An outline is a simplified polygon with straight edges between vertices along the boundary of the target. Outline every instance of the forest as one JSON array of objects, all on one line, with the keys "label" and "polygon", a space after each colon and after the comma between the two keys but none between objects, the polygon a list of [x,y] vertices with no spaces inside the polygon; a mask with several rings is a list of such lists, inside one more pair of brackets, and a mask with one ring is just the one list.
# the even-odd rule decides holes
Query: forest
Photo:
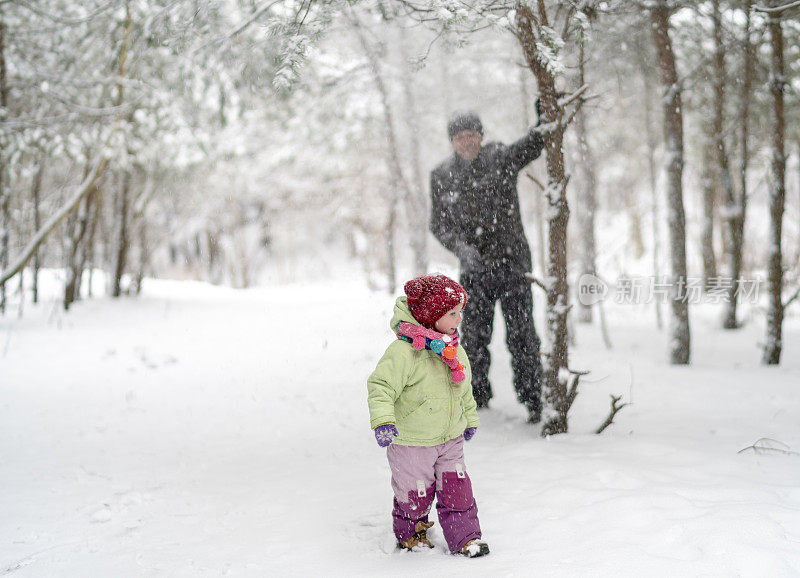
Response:
[{"label": "forest", "polygon": [[430,232],[431,170],[454,153],[447,122],[455,111],[474,111],[482,119],[485,143],[512,143],[532,129],[543,136],[544,152],[518,174],[519,204],[534,267],[528,273],[542,345],[544,421],[529,424],[511,388],[510,362],[501,342],[510,332],[495,320],[492,374],[496,393],[468,453],[495,572],[528,576],[533,567],[550,576],[620,575],[794,576],[800,572],[797,481],[800,276],[800,0],[0,0],[0,457],[0,575],[405,575],[431,571],[486,576],[488,565],[466,568],[441,555],[443,540],[434,532],[435,555],[397,557],[391,527],[388,472],[368,425],[363,384],[391,337],[385,325],[407,279],[434,271],[458,278],[459,262]]},{"label": "forest", "polygon": [[[197,279],[244,288],[264,281],[297,280],[296,262],[313,261],[317,274],[332,275],[328,252],[343,252],[360,264],[367,281],[393,292],[399,266],[423,273],[440,248],[426,235],[430,160],[448,154],[444,122],[455,108],[479,108],[496,140],[510,140],[534,122],[534,101],[541,99],[546,120],[558,126],[548,145],[548,168],[533,164],[520,184],[528,234],[541,275],[559,279],[557,292],[569,301],[580,274],[641,274],[702,279],[703,289],[726,290],[724,328],[738,326],[736,292],[742,279],[763,278],[769,287],[769,338],[764,350],[765,363],[779,363],[782,311],[795,300],[800,259],[798,92],[798,7],[794,3],[714,2],[457,2],[55,1],[27,0],[0,4],[0,91],[3,119],[0,140],[0,310],[36,300],[40,268],[61,270],[64,308],[88,295],[94,271],[104,272],[108,295],[137,294],[144,277]],[[679,295],[662,314],[676,320],[673,361],[685,364],[690,356],[688,313]],[[583,305],[578,317],[590,320],[591,308]]]},{"label": "forest", "polygon": [[[423,274],[438,248],[427,236],[427,160],[448,154],[443,121],[457,107],[481,108],[496,139],[511,138],[534,122],[535,102],[549,128],[546,169],[533,165],[522,182],[526,219],[547,293],[549,337],[557,364],[566,366],[567,310],[556,305],[573,303],[579,276],[649,274],[651,279],[692,284],[725,300],[724,329],[737,328],[741,283],[757,278],[769,294],[763,363],[780,363],[783,311],[797,299],[800,258],[800,135],[796,134],[798,79],[798,5],[721,2],[474,2],[299,2],[3,2],[0,26],[0,91],[3,115],[0,159],[0,310],[37,300],[39,271],[44,267],[62,271],[64,308],[90,293],[94,271],[103,271],[108,295],[137,294],[145,276],[191,278],[246,288],[265,279],[295,279],[294,263],[315,261],[323,272],[332,248],[361,263],[367,280],[394,292],[399,266]],[[678,288],[655,304],[659,321],[671,318],[673,364],[690,362],[689,291]],[[592,306],[579,304],[580,321],[592,321]]]},{"label": "forest", "polygon": [[533,163],[520,180],[524,218],[538,269],[530,277],[547,295],[548,387],[567,400],[572,380],[557,377],[568,365],[569,323],[590,321],[602,303],[584,304],[575,298],[593,282],[649,285],[658,327],[669,323],[671,363],[686,364],[691,360],[690,304],[704,297],[722,303],[722,329],[739,327],[741,298],[760,290],[767,330],[762,343],[764,364],[780,363],[783,317],[800,292],[800,135],[797,131],[800,39],[798,3],[636,1],[632,2],[414,2],[82,1],[0,3],[0,96],[3,115],[0,160],[0,312],[37,302],[41,268],[57,271],[63,285],[63,308],[91,295],[96,272],[109,296],[139,293],[144,277],[194,279],[240,287],[342,273],[335,256],[346,255],[369,285],[395,292],[399,270],[420,274],[447,256],[427,232],[429,160],[448,155],[444,120],[458,108],[481,109],[493,139],[508,141],[537,121],[548,127],[546,163]]}]

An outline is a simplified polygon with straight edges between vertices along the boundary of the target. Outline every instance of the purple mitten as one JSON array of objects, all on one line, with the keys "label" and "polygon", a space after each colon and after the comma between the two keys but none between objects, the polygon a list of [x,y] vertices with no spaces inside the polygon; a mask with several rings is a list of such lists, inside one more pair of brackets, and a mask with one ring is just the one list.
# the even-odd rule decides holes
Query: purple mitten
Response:
[{"label": "purple mitten", "polygon": [[471,440],[471,439],[475,434],[478,428],[474,427],[470,427],[465,430],[463,434],[464,440],[467,441]]},{"label": "purple mitten", "polygon": [[394,424],[384,424],[376,427],[374,431],[377,442],[380,447],[386,447],[392,443],[393,439],[399,435],[399,433]]}]

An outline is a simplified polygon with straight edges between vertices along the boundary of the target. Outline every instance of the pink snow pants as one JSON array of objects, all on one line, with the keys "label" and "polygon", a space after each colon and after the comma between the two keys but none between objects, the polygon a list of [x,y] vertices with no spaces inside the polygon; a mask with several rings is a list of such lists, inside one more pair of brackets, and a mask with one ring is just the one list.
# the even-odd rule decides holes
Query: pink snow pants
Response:
[{"label": "pink snow pants", "polygon": [[435,495],[437,499],[437,513],[444,537],[451,552],[456,552],[470,541],[482,537],[477,514],[477,506],[473,496],[470,479],[466,472],[463,451],[463,435],[442,444],[431,447],[394,445],[388,445],[387,454],[392,474],[392,486],[394,493],[393,528],[398,541],[404,541],[413,536],[417,521],[428,521],[428,515]]}]

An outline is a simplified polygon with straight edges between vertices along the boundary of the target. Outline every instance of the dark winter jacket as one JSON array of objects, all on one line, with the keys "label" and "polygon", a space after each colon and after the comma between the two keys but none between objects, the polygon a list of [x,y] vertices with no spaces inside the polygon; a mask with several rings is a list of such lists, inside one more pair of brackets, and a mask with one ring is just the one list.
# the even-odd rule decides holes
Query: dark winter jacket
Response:
[{"label": "dark winter jacket", "polygon": [[508,146],[498,142],[487,143],[473,162],[464,161],[455,153],[431,172],[431,192],[432,204],[430,228],[435,237],[461,260],[461,272],[484,271],[508,266],[515,272],[524,273],[532,270],[531,253],[523,228],[516,185],[519,172],[541,154],[544,142],[540,134],[533,128],[526,136]]}]

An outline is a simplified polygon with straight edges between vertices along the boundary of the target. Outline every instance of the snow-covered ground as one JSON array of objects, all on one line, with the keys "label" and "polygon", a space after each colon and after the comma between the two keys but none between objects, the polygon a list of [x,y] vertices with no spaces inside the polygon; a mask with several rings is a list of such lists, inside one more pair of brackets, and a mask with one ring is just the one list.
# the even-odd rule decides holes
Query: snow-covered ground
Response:
[{"label": "snow-covered ground", "polygon": [[[800,576],[800,454],[740,451],[765,437],[800,453],[800,324],[796,315],[787,319],[782,367],[759,366],[763,320],[757,317],[739,332],[722,332],[714,307],[693,308],[693,366],[671,368],[666,362],[666,333],[655,330],[652,311],[621,305],[608,308],[608,319],[614,350],[605,350],[597,327],[578,326],[572,366],[590,370],[572,413],[570,434],[543,440],[524,420],[524,411],[514,400],[501,325],[496,329],[492,375],[496,392],[491,409],[481,412],[483,426],[467,447],[467,461],[491,555],[475,561],[446,555],[441,534],[434,528],[435,551],[420,553],[397,553],[391,533],[389,470],[368,426],[364,380],[391,339],[387,324],[394,296],[367,291],[357,281],[237,291],[184,282],[148,282],[141,299],[86,300],[64,315],[52,304],[27,308],[24,318],[0,317],[0,576],[407,576],[428,573],[447,576]],[[591,433],[607,416],[610,392],[633,402],[601,436]]]}]

